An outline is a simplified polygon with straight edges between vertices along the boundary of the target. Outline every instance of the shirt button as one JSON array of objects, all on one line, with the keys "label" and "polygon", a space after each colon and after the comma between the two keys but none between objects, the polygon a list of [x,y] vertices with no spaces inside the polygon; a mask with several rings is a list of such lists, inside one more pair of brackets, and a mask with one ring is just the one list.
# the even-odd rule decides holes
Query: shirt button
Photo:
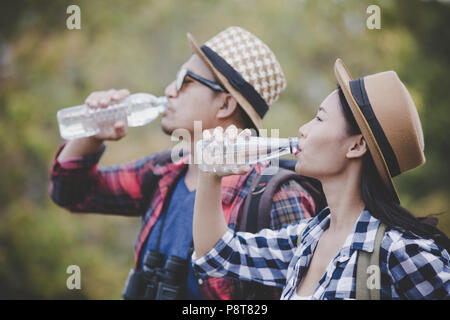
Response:
[{"label": "shirt button", "polygon": [[203,280],[202,279],[198,279],[198,284],[201,285],[203,284]]}]

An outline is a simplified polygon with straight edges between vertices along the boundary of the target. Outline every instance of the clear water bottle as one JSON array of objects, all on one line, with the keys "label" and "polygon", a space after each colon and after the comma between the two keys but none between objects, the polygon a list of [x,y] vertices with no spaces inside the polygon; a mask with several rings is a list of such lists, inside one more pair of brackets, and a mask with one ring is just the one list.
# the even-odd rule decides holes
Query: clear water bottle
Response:
[{"label": "clear water bottle", "polygon": [[277,138],[246,136],[238,136],[235,140],[231,141],[226,138],[221,143],[216,140],[209,141],[201,140],[196,143],[196,151],[197,155],[196,160],[200,170],[207,172],[218,173],[234,172],[240,167],[244,165],[252,165],[261,162],[271,160],[289,154],[296,154],[298,150],[298,138],[293,137],[285,138]]},{"label": "clear water bottle", "polygon": [[120,120],[124,121],[128,127],[133,127],[142,126],[149,123],[160,115],[165,110],[167,98],[165,96],[159,97],[146,93],[137,93],[129,96],[120,102],[112,104],[105,108],[91,108],[86,105],[75,106],[63,109],[57,112],[57,116],[60,132],[62,138],[68,140],[91,136],[111,130],[116,122]]}]

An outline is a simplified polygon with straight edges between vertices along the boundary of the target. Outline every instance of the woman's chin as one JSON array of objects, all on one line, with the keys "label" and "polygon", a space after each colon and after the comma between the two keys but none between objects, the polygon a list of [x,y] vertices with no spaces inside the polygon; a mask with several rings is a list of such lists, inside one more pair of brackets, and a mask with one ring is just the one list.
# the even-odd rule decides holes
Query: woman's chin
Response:
[{"label": "woman's chin", "polygon": [[302,174],[303,176],[301,165],[299,161],[297,159],[297,161],[295,165],[295,172],[298,174]]}]

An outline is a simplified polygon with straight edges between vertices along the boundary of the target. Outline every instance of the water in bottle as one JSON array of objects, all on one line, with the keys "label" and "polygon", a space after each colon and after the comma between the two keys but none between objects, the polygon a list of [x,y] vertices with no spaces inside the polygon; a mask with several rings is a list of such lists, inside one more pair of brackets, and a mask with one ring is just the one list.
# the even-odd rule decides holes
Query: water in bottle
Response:
[{"label": "water in bottle", "polygon": [[207,172],[234,172],[240,167],[244,165],[252,165],[258,162],[266,161],[289,154],[296,154],[298,150],[298,138],[293,137],[285,138],[256,137],[252,136],[245,136],[247,137],[238,136],[235,140],[231,141],[226,138],[221,142],[217,142],[217,140],[208,141],[202,140],[198,141],[196,147],[196,151],[199,155],[196,160],[199,166],[200,170]]},{"label": "water in bottle", "polygon": [[63,109],[57,112],[57,116],[60,132],[62,138],[68,140],[91,136],[101,133],[105,133],[113,130],[114,123],[120,120],[130,127],[142,126],[149,123],[165,110],[166,101],[167,97],[156,97],[147,93],[137,93],[129,96],[120,102],[112,104],[105,108],[91,108],[86,105],[75,106]]}]

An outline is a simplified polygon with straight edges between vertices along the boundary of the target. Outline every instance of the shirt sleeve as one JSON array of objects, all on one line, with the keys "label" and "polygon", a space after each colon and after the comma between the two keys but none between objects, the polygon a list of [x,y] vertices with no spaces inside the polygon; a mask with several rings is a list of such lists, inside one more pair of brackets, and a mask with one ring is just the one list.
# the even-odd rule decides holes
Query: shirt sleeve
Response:
[{"label": "shirt sleeve", "polygon": [[388,271],[395,288],[400,297],[404,299],[450,299],[450,260],[448,252],[444,249],[438,247],[434,241],[429,239],[407,238],[401,238],[392,241],[388,250]]},{"label": "shirt sleeve", "polygon": [[126,164],[101,168],[98,167],[98,163],[105,149],[104,144],[98,153],[71,158],[61,162],[57,160],[59,154],[65,145],[63,145],[58,151],[53,162],[50,172],[50,181],[49,194],[55,203],[73,212],[90,212],[136,216],[142,214],[142,210],[141,206],[142,202],[141,186],[145,175],[151,168],[149,158],[144,158],[140,160]]},{"label": "shirt sleeve", "polygon": [[255,234],[244,232],[235,232],[230,228],[212,250],[198,259],[194,251],[192,259],[195,271],[202,274],[206,274],[213,277],[229,277],[241,280],[246,280],[259,282],[265,285],[284,287],[286,280],[286,276],[288,267],[293,257],[296,246],[300,224],[290,224],[279,230],[264,229]]}]

